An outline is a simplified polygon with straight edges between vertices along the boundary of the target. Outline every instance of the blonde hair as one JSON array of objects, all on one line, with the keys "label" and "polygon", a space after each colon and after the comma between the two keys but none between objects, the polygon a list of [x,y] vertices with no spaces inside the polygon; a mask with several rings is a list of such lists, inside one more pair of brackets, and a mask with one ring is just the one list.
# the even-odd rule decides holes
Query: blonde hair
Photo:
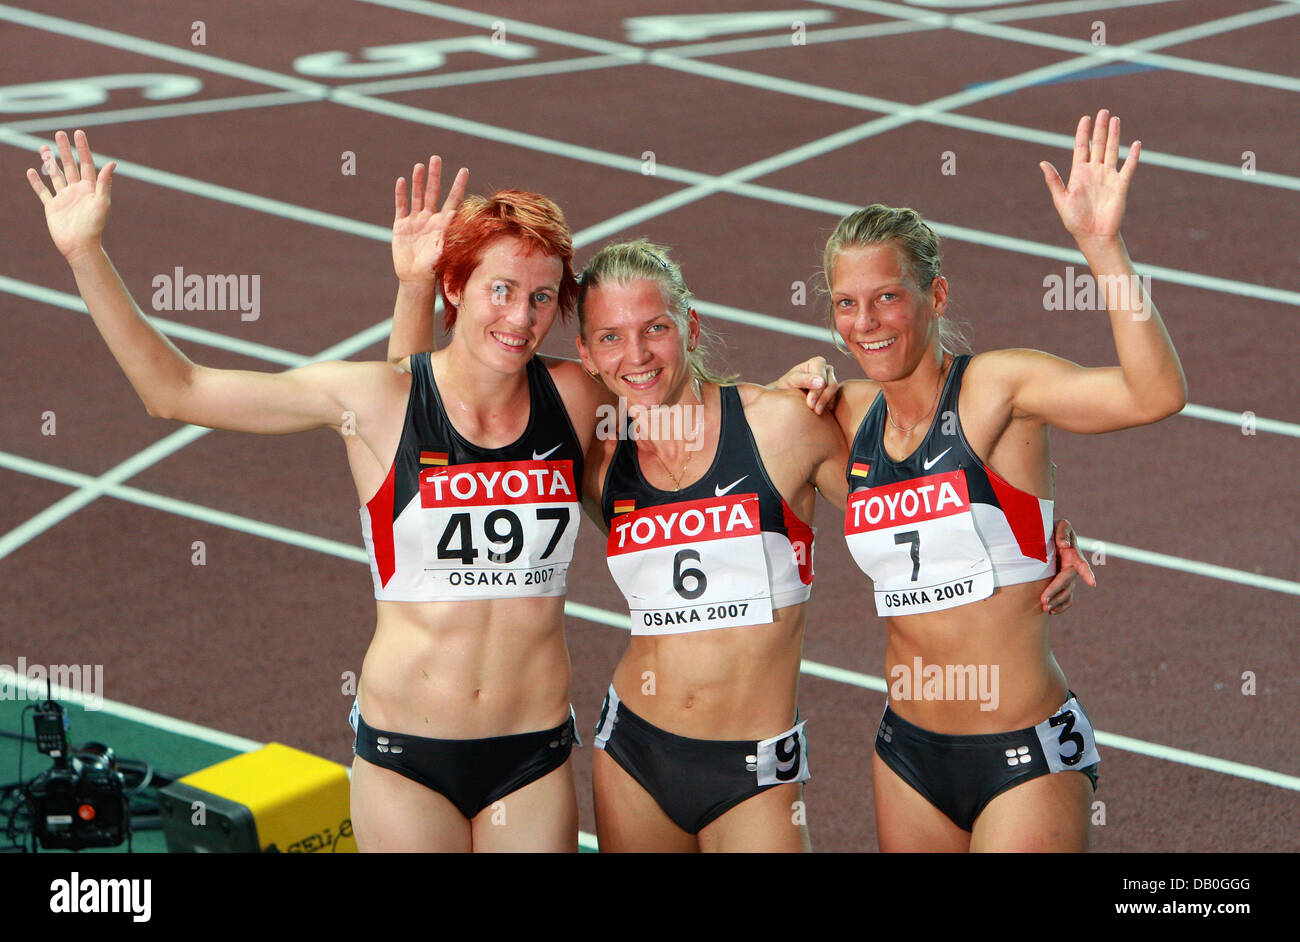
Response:
[{"label": "blonde hair", "polygon": [[[585,335],[585,307],[588,292],[608,281],[625,285],[635,280],[648,279],[659,284],[667,310],[683,336],[687,336],[689,327],[689,313],[693,296],[685,284],[679,265],[672,259],[668,248],[640,239],[607,245],[597,252],[587,264],[579,276],[576,304],[580,331]],[[694,349],[686,352],[692,376],[700,382],[723,384],[734,382],[738,374],[724,374],[716,372],[709,362],[709,355],[715,335],[701,324],[699,337]]]},{"label": "blonde hair", "polygon": [[[872,204],[841,219],[826,244],[823,253],[823,273],[827,290],[831,287],[834,263],[839,254],[846,250],[886,244],[892,245],[900,251],[908,275],[919,290],[926,291],[941,274],[942,255],[939,237],[919,213],[912,209],[888,207],[882,204]],[[938,338],[941,352],[951,354],[971,351],[964,324],[945,314],[938,319]],[[835,347],[847,352],[834,325],[833,309],[829,317]]]}]

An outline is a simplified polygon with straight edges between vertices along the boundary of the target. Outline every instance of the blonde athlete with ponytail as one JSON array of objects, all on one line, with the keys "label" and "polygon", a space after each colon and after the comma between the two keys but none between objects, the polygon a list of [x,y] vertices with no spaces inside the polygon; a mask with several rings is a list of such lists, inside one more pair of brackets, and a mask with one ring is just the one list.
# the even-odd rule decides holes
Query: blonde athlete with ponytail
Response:
[{"label": "blonde athlete with ponytail", "polygon": [[663,247],[640,241],[604,247],[580,275],[578,347],[584,366],[624,403],[632,422],[599,435],[587,457],[584,499],[589,515],[608,532],[607,559],[632,611],[632,640],[613,677],[595,736],[594,781],[598,836],[602,851],[800,851],[810,849],[800,783],[808,778],[807,741],[795,706],[806,606],[811,591],[813,542],[811,524],[817,487],[843,492],[844,441],[832,417],[809,411],[800,392],[738,383],[713,371],[704,359],[702,329],[679,269]]},{"label": "blonde athlete with ponytail", "polygon": [[845,532],[851,553],[873,582],[876,607],[887,625],[886,676],[891,695],[876,735],[873,777],[880,848],[887,851],[1087,850],[1090,810],[1099,759],[1090,722],[1049,648],[1047,619],[1040,603],[1055,568],[1050,535],[1054,493],[1049,428],[1092,434],[1149,424],[1179,411],[1186,402],[1186,384],[1177,354],[1150,299],[1142,290],[1118,230],[1140,147],[1135,141],[1122,170],[1117,170],[1120,121],[1102,110],[1089,137],[1089,117],[1078,123],[1069,187],[1049,164],[1041,165],[1058,212],[1103,289],[1120,366],[1089,369],[1035,350],[997,350],[973,356],[962,354],[947,320],[948,285],[940,270],[938,238],[915,211],[874,205],[843,218],[827,244],[824,261],[835,330],[869,379],[844,382],[835,413],[849,446]]}]

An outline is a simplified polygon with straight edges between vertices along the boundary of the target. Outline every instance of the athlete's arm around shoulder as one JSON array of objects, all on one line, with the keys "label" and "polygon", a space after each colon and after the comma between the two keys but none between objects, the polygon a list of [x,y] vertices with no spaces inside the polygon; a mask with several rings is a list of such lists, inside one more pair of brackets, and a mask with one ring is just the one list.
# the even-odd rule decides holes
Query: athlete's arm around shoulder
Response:
[{"label": "athlete's arm around shoulder", "polygon": [[591,377],[578,361],[553,357],[541,357],[542,361],[547,368],[564,404],[584,452],[590,447],[601,411],[601,406],[613,406],[614,399],[603,384]]},{"label": "athlete's arm around shoulder", "polygon": [[805,484],[814,486],[833,502],[844,502],[844,471],[847,455],[845,440],[834,417],[828,413],[819,414],[808,407],[806,394],[801,389],[778,389],[739,382],[737,386],[747,421],[758,445],[769,476],[788,501],[795,499],[794,491]]},{"label": "athlete's arm around shoulder", "polygon": [[606,531],[601,505],[603,483],[609,463],[612,458],[617,437],[615,400],[604,385],[589,374],[579,362],[563,358],[543,357],[543,362],[547,367],[564,403],[584,452],[584,478],[582,482],[582,503],[587,516],[602,532]]}]

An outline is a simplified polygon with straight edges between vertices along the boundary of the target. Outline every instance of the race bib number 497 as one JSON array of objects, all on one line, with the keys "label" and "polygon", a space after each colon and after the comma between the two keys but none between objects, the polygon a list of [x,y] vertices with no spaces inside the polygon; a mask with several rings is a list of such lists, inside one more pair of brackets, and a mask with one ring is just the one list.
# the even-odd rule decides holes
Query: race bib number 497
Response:
[{"label": "race bib number 497", "polygon": [[992,565],[983,542],[975,526],[964,471],[958,470],[860,490],[849,496],[845,524],[846,541],[857,563],[874,580],[877,612],[884,616],[938,611],[989,597],[995,588]]},{"label": "race bib number 497", "polygon": [[571,461],[526,460],[458,465],[423,470],[419,478],[427,577],[443,596],[470,599],[562,595],[578,529],[577,493]]},{"label": "race bib number 497", "polygon": [[613,576],[629,602],[633,634],[664,634],[768,623],[773,620],[769,576],[761,528],[757,494],[727,496],[655,506],[617,516],[610,523],[606,560]]}]

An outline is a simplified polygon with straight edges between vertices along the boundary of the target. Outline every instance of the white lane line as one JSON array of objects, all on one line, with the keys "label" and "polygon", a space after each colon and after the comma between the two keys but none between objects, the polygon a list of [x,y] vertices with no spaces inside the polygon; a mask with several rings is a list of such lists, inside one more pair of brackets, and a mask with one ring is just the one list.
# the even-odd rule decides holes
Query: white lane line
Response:
[{"label": "white lane line", "polygon": [[[0,125],[12,131],[31,132],[180,117],[223,111],[251,109],[335,99],[333,92],[326,96],[279,92],[177,104],[49,116]],[[773,77],[712,63],[699,63],[689,67],[677,61],[671,68],[721,81],[887,115],[913,111],[913,106],[865,95],[793,80]],[[342,86],[339,90],[355,93],[382,94],[381,85],[391,85],[395,91],[501,80],[510,76],[487,73],[534,68],[536,74],[578,70],[577,63],[588,69],[629,64],[618,57],[604,56],[553,63],[511,67]],[[960,113],[942,111],[911,114],[916,121],[1071,151],[1073,136]],[[1259,169],[1244,175],[1239,164],[1223,164],[1146,148],[1142,156],[1143,163],[1248,184],[1300,191],[1300,177]],[[674,180],[702,182],[699,175],[660,164],[661,175]],[[1178,0],[1141,0],[1145,2],[1182,2]],[[565,62],[575,64],[573,68],[558,69]],[[355,108],[352,102],[334,102]]]},{"label": "white lane line", "polygon": [[[1300,80],[1290,76],[1220,65],[1181,57],[1152,54],[1150,50],[1194,41],[1229,31],[1258,25],[1300,13],[1294,6],[1277,4],[1123,44],[1095,46],[1088,41],[995,24],[976,16],[941,14],[946,28],[1002,40],[1078,53],[1112,61],[1131,61],[1173,71],[1291,91],[1300,90]],[[823,0],[828,5],[930,24],[934,22],[935,13],[897,4],[872,0]]]},{"label": "white lane line", "polygon": [[[289,367],[301,366],[310,361],[307,357],[277,348],[245,341],[164,319],[151,314],[149,319],[163,334]],[[693,305],[703,315],[760,329],[831,343],[830,328],[762,314],[696,298]],[[0,290],[26,298],[88,315],[83,301],[77,296],[0,275]],[[1190,403],[1179,414],[1184,416],[1239,427],[1247,420],[1247,414]],[[1252,418],[1256,431],[1300,438],[1300,424],[1264,417]],[[385,321],[370,328],[369,344],[383,341],[392,322]],[[574,246],[580,248],[592,241],[589,230],[583,230],[573,236]]]},{"label": "white lane line", "polygon": [[817,340],[833,345],[830,328],[826,325],[812,325],[796,321],[779,318],[712,302],[695,299],[692,303],[698,312],[707,316],[743,324],[761,329]]},{"label": "white lane line", "polygon": [[[347,560],[366,563],[368,558],[362,548],[210,508],[131,487],[14,454],[0,451],[0,467],[83,489],[98,488],[102,493],[122,500],[308,549]],[[1079,549],[1086,553],[1103,551],[1109,556],[1153,566],[1287,594],[1300,595],[1300,582],[1279,578],[1136,548],[1108,541],[1079,536]],[[631,623],[627,615],[594,608],[569,601],[565,610],[577,617],[628,630]]]},{"label": "white lane line", "polygon": [[[323,228],[387,242],[391,240],[391,228],[368,223],[206,182],[160,170],[98,152],[95,157],[100,167],[112,160],[118,160],[117,174],[235,206]],[[52,142],[39,137],[12,131],[0,125],[0,142],[28,150],[34,154],[41,146]]]},{"label": "white lane line", "polygon": [[[1138,262],[1134,266],[1138,273],[1152,276],[1154,280],[1226,293],[1232,293],[1292,305],[1300,304],[1300,292],[1253,284],[1162,266]],[[1053,247],[1046,244],[945,223],[931,221],[931,225],[941,237],[1033,256],[1086,265],[1086,261],[1079,250]]]},{"label": "white lane line", "polygon": [[[1238,67],[1232,67],[1158,53],[1135,51],[1131,46],[1103,46],[1103,58],[1127,62],[1224,81],[1231,81],[1292,92],[1300,91],[1300,79]],[[1089,42],[1062,37],[1051,37],[1030,31],[967,20],[959,17],[953,20],[952,27],[964,32],[1071,52],[1087,52],[1092,47]],[[1295,10],[1284,10],[1270,18],[1294,15]]]},{"label": "white lane line", "polygon": [[[124,481],[167,457],[211,431],[195,425],[186,425],[115,466],[0,537],[0,560],[7,556]],[[341,359],[372,345],[387,337],[391,329],[391,320],[385,320],[322,351],[312,361]]]},{"label": "white lane line", "polygon": [[[943,28],[937,16],[935,23],[893,21],[851,26],[825,28],[805,31],[803,44],[808,46],[930,31]],[[662,47],[655,51],[668,55],[685,58],[697,58],[774,49],[787,49],[792,47],[791,35],[782,33],[775,35],[766,35],[735,39],[692,43]]]},{"label": "white lane line", "polygon": [[[928,20],[920,10],[914,18],[855,26],[823,28],[804,31],[804,45],[812,45],[942,29],[948,26],[944,14],[931,13]],[[1183,0],[1076,0],[1076,2],[1050,3],[988,11],[968,15],[973,19],[993,22],[1070,14],[1095,10],[1111,10],[1122,7],[1179,2]],[[712,41],[662,47],[661,51],[682,57],[703,57],[780,48],[792,48],[791,36],[783,33],[730,40]]]},{"label": "white lane line", "polygon": [[70,114],[47,115],[39,118],[20,121],[4,122],[3,127],[12,131],[23,132],[54,130],[169,118],[295,104],[322,100],[321,95],[292,92],[272,92],[194,101],[166,105],[146,106]]},{"label": "white lane line", "polygon": [[[345,89],[339,89],[331,99],[338,104],[467,135],[622,171],[640,173],[642,161],[637,157],[603,151],[523,132],[514,131],[500,126],[440,113],[417,107],[351,93]],[[708,179],[709,175],[657,164],[656,175],[665,179],[684,180]]]},{"label": "white lane line", "polygon": [[[1001,125],[1003,136],[1025,140],[1040,140],[1043,132],[934,109],[934,101],[917,112],[916,107],[790,81],[709,63],[687,63],[676,56],[677,47],[648,52],[649,63],[745,85],[864,108],[988,133],[993,125]],[[1068,74],[1107,60],[1110,51],[1119,48],[1155,48],[1251,25],[1289,12],[1273,13],[1257,11],[1151,37],[1126,47],[1095,47],[1085,43],[1082,48],[1089,54],[1070,61],[1062,74]],[[1208,173],[1221,179],[1300,190],[1300,178],[1269,172],[1244,175],[1238,165],[1220,164],[1148,150],[1143,156],[1147,163],[1195,173]],[[419,0],[359,0],[365,2],[444,18],[490,29],[495,20],[491,15],[470,13]],[[589,48],[583,35],[511,21],[510,27],[526,38],[544,39]],[[920,20],[937,16],[946,23],[951,17],[903,7],[909,17]],[[1035,82],[1058,76],[1058,65],[1031,72]],[[1051,141],[1068,151],[1073,147],[1072,135],[1051,135]],[[683,206],[684,196],[663,199],[660,212]],[[616,52],[630,57],[645,52],[638,47],[618,43]],[[1029,15],[1029,7],[1016,11],[991,11],[970,19],[992,19],[996,13]],[[1063,12],[1079,12],[1092,4],[1049,4]],[[722,185],[721,189],[753,197],[758,194]],[[944,107],[955,108],[971,102],[959,101]],[[638,220],[634,210],[628,212],[628,219]],[[1169,0],[1142,0],[1142,2],[1165,2]],[[654,212],[654,203],[645,209]],[[1109,50],[1099,56],[1098,49]]]},{"label": "white lane line", "polygon": [[[1073,136],[960,113],[930,110],[918,111],[917,107],[861,94],[790,79],[772,77],[716,63],[666,59],[655,63],[675,70],[730,83],[861,110],[893,114],[907,114],[918,122],[956,128],[997,137],[1073,150]],[[1141,159],[1145,164],[1210,176],[1242,183],[1300,190],[1300,177],[1266,171],[1258,171],[1252,175],[1243,174],[1239,164],[1222,164],[1151,149],[1144,148]]]},{"label": "white lane line", "polygon": [[[616,169],[640,172],[640,161],[632,158],[452,117],[421,109],[356,95],[340,88],[331,98],[338,103],[399,118]],[[721,190],[781,204],[842,215],[859,207],[852,204],[806,196],[744,182],[693,172],[660,164],[656,172],[663,178],[693,183],[701,188],[694,192],[697,197]],[[1292,304],[1300,304],[1300,293],[1263,286],[1251,285],[1156,266],[1138,266],[1141,273],[1156,274],[1169,281]],[[1083,259],[1077,250],[1057,249],[1027,240],[1019,240],[952,225],[944,231],[954,239],[1073,262]],[[685,194],[677,194],[638,209],[628,210],[622,219],[643,221],[650,214],[683,205],[690,198]],[[365,227],[368,231],[356,233],[387,241],[390,235],[386,228],[348,221],[329,214],[320,214],[329,228]],[[832,136],[838,144],[888,128],[889,118]],[[931,106],[905,107],[896,117],[916,112],[919,120],[942,115]],[[705,74],[721,67],[683,60],[672,67]],[[267,201],[281,214],[309,221],[301,216],[306,210],[276,201]],[[217,188],[209,195],[219,199],[218,192],[240,196],[239,204],[254,208],[248,201],[265,200],[225,188]],[[186,178],[170,173],[153,181],[183,189],[178,183]],[[978,91],[956,97],[965,100],[989,94],[990,85]],[[771,170],[778,166],[779,155],[758,164]],[[816,147],[817,141],[798,150],[804,160]],[[118,36],[120,44],[129,45],[132,37]],[[1048,67],[1059,72],[1070,65]],[[1025,74],[1043,76],[1044,69]],[[0,128],[0,141],[5,133]]]},{"label": "white lane line", "polygon": [[85,23],[47,15],[0,3],[0,19],[54,33],[172,62],[190,67],[310,96],[324,96],[329,86],[170,45],[90,25]]},{"label": "white lane line", "polygon": [[[4,126],[17,131],[52,130],[67,127],[180,116],[211,111],[270,106],[321,100],[334,97],[331,88],[313,84],[311,92],[260,94],[208,101],[49,117],[10,123]],[[656,51],[655,56],[671,56],[660,64],[719,80],[864,110],[895,114],[911,111],[912,106],[877,98],[708,63],[691,68],[675,61],[685,46]],[[371,82],[340,86],[353,93],[391,91],[500,80],[518,75],[536,75],[628,64],[634,47],[625,55],[606,55],[456,73]],[[1143,157],[1145,163],[1246,183],[1300,190],[1300,178],[1263,170],[1245,176],[1238,165],[1216,163],[1147,149]],[[919,120],[1019,140],[1072,149],[1073,137],[971,116],[941,112],[912,116]],[[1030,7],[975,15],[977,19],[991,18],[996,14],[1029,14]],[[877,26],[924,29],[933,28],[932,24],[887,23]],[[133,37],[117,34],[120,46],[129,47]],[[141,53],[172,59],[155,47]],[[1129,0],[1142,3],[1169,2],[1173,0]],[[943,14],[917,14],[944,19]]]},{"label": "white lane line", "polygon": [[[168,336],[291,367],[301,366],[309,362],[307,357],[265,345],[230,337],[226,335],[161,318],[147,311],[150,321],[159,331]],[[78,296],[0,275],[0,291],[89,316],[84,301]]]},{"label": "white lane line", "polygon": [[[509,34],[637,60],[646,53],[643,48],[629,43],[604,40],[569,31],[516,20],[508,20],[493,14],[473,12],[425,0],[358,0],[368,4],[407,11],[489,30],[498,22],[503,22]],[[1036,37],[1042,45],[1053,44],[1061,38],[1052,34],[991,25],[993,18],[986,16],[954,16],[895,4],[868,2],[864,0],[825,0],[826,4],[955,29],[1004,29],[1017,35],[1002,37],[1026,43]],[[1165,45],[1187,42],[1229,30],[1261,23],[1296,12],[1267,8],[1228,18],[1233,23],[1219,27],[1209,24],[1202,24],[1165,35],[1173,37]],[[1250,81],[1243,73],[1254,74],[1260,82],[1293,81],[1290,77],[1249,70],[1235,70],[1222,67],[1237,81]],[[1140,42],[1110,47],[1094,47],[1087,43],[1090,59],[1098,48],[1107,48],[1111,52],[1121,48],[1140,54],[1153,47],[1146,44],[1162,37],[1150,37]],[[1203,69],[1206,64],[1197,60],[1163,57],[1169,61],[1167,68]],[[1121,4],[1097,4],[1101,8],[1112,8]],[[660,51],[671,54],[672,47]],[[1083,7],[1077,7],[1071,12],[1080,12]],[[1047,15],[1042,13],[1021,15]]]},{"label": "white lane line", "polygon": [[[748,193],[742,187],[745,180],[797,163],[906,124],[925,114],[936,114],[1010,92],[1049,79],[1076,72],[1106,58],[1096,54],[1097,47],[1089,47],[1089,54],[931,101],[921,106],[904,108],[887,117],[836,133],[739,169],[723,176],[699,183],[691,190],[672,194],[626,212],[597,232],[605,234],[672,210],[722,190],[735,193]],[[1260,21],[1262,16],[1246,14],[1204,24],[1195,28],[1195,35],[1203,36],[1238,28]],[[648,59],[651,63],[698,74],[708,74],[703,64],[677,59],[667,52],[652,52]],[[364,2],[416,11],[427,11],[434,16],[444,16],[442,5],[416,0],[360,0]],[[1186,39],[1193,31],[1180,30],[1145,39],[1140,46],[1148,49]],[[458,13],[447,18],[482,26],[491,24],[484,15]],[[540,38],[541,34],[528,31],[543,29],[522,23],[524,29],[520,34],[528,38]],[[518,33],[522,24],[511,24]],[[549,37],[556,31],[545,29]],[[571,40],[577,34],[565,33]]]},{"label": "white lane line", "polygon": [[1184,0],[1064,0],[1064,2],[1052,2],[1027,6],[1011,7],[966,14],[970,18],[992,22],[997,22],[1054,16],[1062,16],[1097,10],[1108,11],[1125,7],[1150,5],[1174,2],[1179,4]]},{"label": "white lane line", "polygon": [[1300,424],[1268,418],[1256,417],[1252,413],[1236,412],[1189,403],[1179,414],[1194,418],[1221,423],[1242,428],[1249,419],[1256,431],[1263,431],[1300,438]]},{"label": "white lane line", "polygon": [[454,73],[437,73],[404,78],[368,81],[340,86],[355,94],[378,95],[491,82],[593,70],[632,64],[630,60],[622,56],[596,55],[583,57],[463,71]]},{"label": "white lane line", "polygon": [[[1030,76],[1040,76],[1069,67],[1069,63],[1067,63],[1045,69],[1039,69],[1014,78],[991,84],[980,89],[936,101],[924,106],[925,110],[932,110],[943,102],[950,102],[944,107],[956,107],[958,102],[966,102],[998,93],[1011,87],[1018,82],[1022,82]],[[805,153],[811,148],[815,148],[820,143],[843,140],[847,136],[861,135],[865,133],[876,133],[874,129],[884,127],[892,119],[886,118],[879,121],[869,123],[836,135],[832,135],[828,138],[824,138],[822,142],[814,142],[796,150],[801,153]],[[697,192],[711,191],[721,188],[730,190],[740,187],[747,187],[747,184],[737,184],[727,179],[707,177],[707,175],[701,175],[709,182],[697,184]],[[186,178],[171,174],[163,174],[157,170],[152,172],[159,175],[158,180],[166,179],[174,185],[185,182]],[[378,104],[370,102],[362,96],[357,96],[342,92],[335,97],[339,99],[345,99],[350,97],[356,102],[365,103],[361,106],[374,106]],[[212,187],[213,194],[221,193],[230,194],[247,199],[264,200],[264,198],[252,198],[247,195],[226,188]],[[778,163],[784,155],[777,156],[750,166],[751,173],[754,167],[770,168]],[[381,227],[370,227],[369,237],[387,240],[389,232]],[[290,204],[282,204],[277,201],[264,201],[270,205],[274,205],[281,213],[286,212],[285,207]],[[119,34],[113,34],[116,41],[120,43],[128,43],[135,40],[131,37],[126,37]],[[1199,28],[1203,33],[1214,30],[1214,24],[1206,24]],[[323,217],[330,218],[336,226],[340,217],[332,217],[328,214],[319,214]],[[1160,37],[1155,37],[1145,42],[1150,46],[1158,43]],[[162,50],[170,48],[159,44],[149,43],[150,48],[156,47]],[[1162,277],[1170,280],[1169,272],[1174,270],[1163,269]],[[302,207],[289,207],[289,211],[303,212]],[[52,19],[35,14],[38,20],[43,22]],[[791,194],[780,193],[782,202],[786,201]],[[625,158],[619,158],[621,162],[631,163],[635,165],[635,161]],[[97,35],[108,32],[104,31],[91,29],[91,33]],[[480,126],[480,129],[485,129],[490,132],[496,131],[485,126]],[[954,232],[961,231],[959,227],[949,227]],[[13,9],[0,7],[0,13]],[[1149,266],[1145,269],[1139,267],[1139,270],[1157,270]],[[207,188],[212,186],[207,184],[197,184],[203,187]],[[21,139],[28,137],[25,135],[14,135]],[[1239,21],[1240,17],[1228,18],[1234,21]],[[6,132],[0,131],[0,140]],[[1067,258],[1071,255],[1077,255],[1077,253],[1067,253]],[[436,6],[438,5],[418,4],[422,6]],[[204,60],[211,57],[199,57]],[[414,112],[421,109],[409,109]],[[1239,291],[1242,286],[1235,286]],[[1010,240],[1023,242],[1026,240]],[[187,57],[192,54],[184,53]],[[215,194],[213,198],[220,198]],[[953,237],[961,238],[957,234]],[[1086,60],[1089,57],[1082,57]],[[973,230],[964,230],[968,232]]]},{"label": "white lane line", "polygon": [[[1300,177],[1260,170],[1250,175],[1244,174],[1239,164],[1225,164],[1144,148],[1141,155],[1142,164],[1210,176],[1231,181],[1300,191]],[[1044,131],[959,113],[942,113],[921,118],[924,122],[1024,142],[1034,143],[1069,151],[1073,149],[1073,136]],[[1128,150],[1126,144],[1123,150],[1126,157]]]},{"label": "white lane line", "polygon": [[643,59],[644,50],[636,45],[606,40],[517,20],[494,14],[481,13],[424,0],[359,0],[372,5],[414,13],[480,28],[486,31],[494,30],[498,22],[503,24],[506,35],[523,37],[636,61]]},{"label": "white lane line", "polygon": [[[103,489],[106,493],[116,498],[273,540],[368,565],[368,557],[363,549],[301,532],[128,487],[119,485]],[[1118,735],[1097,731],[1098,743],[1109,746],[1300,791],[1300,778],[1273,771]],[[882,693],[887,691],[886,681],[879,677],[805,659],[801,663],[801,673]],[[67,484],[94,481],[89,476],[0,451],[0,466]],[[574,601],[565,600],[565,616],[629,631],[630,616]],[[1080,548],[1089,553],[1098,541],[1079,537]],[[1300,595],[1300,584],[1291,583],[1290,591]],[[1223,567],[1210,567],[1220,571],[1215,578],[1226,578]],[[1149,554],[1164,559],[1177,559],[1159,554]],[[1107,552],[1117,545],[1107,543]]]},{"label": "white lane line", "polygon": [[1300,777],[1238,762],[1219,758],[1122,735],[1098,730],[1095,738],[1099,745],[1109,747],[1256,781],[1286,789],[1300,791]]},{"label": "white lane line", "polygon": [[[199,725],[109,699],[103,699],[100,709],[105,713],[140,724],[242,752],[247,752],[262,748],[263,743]],[[44,700],[47,692],[46,681],[18,675],[6,665],[0,665],[0,685],[13,687],[25,685],[28,700]],[[82,701],[81,692],[58,684],[51,684],[50,689],[56,699]]]},{"label": "white lane line", "polygon": [[[1099,730],[1094,730],[1098,745],[1201,768],[1224,774],[1244,778],[1287,789],[1300,791],[1300,778],[1276,771]],[[888,684],[880,677],[808,660],[801,659],[800,673],[884,694],[888,693]],[[568,616],[628,630],[630,625],[627,617],[583,604],[566,601],[565,610]]]},{"label": "white lane line", "polygon": [[160,461],[206,434],[211,430],[190,425],[178,430],[115,466],[82,488],[66,496],[0,537],[0,560],[7,556],[99,497],[110,487]]},{"label": "white lane line", "polygon": [[1128,546],[1104,540],[1080,537],[1078,541],[1079,550],[1089,553],[1102,552],[1106,555],[1155,566],[1237,583],[1287,594],[1300,595],[1300,582],[1245,571]]},{"label": "white lane line", "polygon": [[[655,63],[679,70],[734,83],[863,109],[895,114],[911,113],[915,110],[912,106],[809,84],[796,82],[709,63],[697,63],[692,67],[687,65],[684,59],[671,57],[670,50],[660,50],[653,54]],[[1259,171],[1250,176],[1240,173],[1240,166],[1215,163],[1149,150],[1144,154],[1144,160],[1152,165],[1169,167],[1187,172],[1204,173],[1225,179],[1259,185],[1278,186],[1290,189],[1300,189],[1300,179],[1267,171]],[[940,111],[923,114],[911,114],[915,120],[952,126],[1019,140],[1042,142],[1048,133],[999,122]],[[113,37],[115,46],[200,68],[208,67],[202,63],[215,62],[236,68],[245,68],[237,64],[155,43],[136,49],[132,44],[143,41],[124,34],[117,34],[104,30],[94,30],[94,34],[80,37],[102,42],[109,36]],[[335,99],[333,92],[329,87],[285,76],[278,76],[295,87],[308,89],[301,93],[303,100]],[[9,126],[22,129],[57,128],[70,125],[74,116],[22,122]],[[639,61],[648,54],[636,47],[619,46],[620,54],[605,57],[612,62]],[[660,175],[670,179],[685,180],[692,183],[701,182],[696,176],[660,164]],[[1072,146],[1072,139],[1064,135],[1049,135],[1051,141],[1069,150]],[[476,25],[491,25],[494,19],[471,14],[471,18]],[[45,28],[46,23],[54,18],[33,14],[40,20],[25,24]],[[19,22],[25,22],[22,17],[6,16],[6,12],[15,9],[0,6],[0,19],[9,18]],[[64,21],[65,31],[75,35],[76,22]],[[133,109],[124,109],[114,113],[121,115],[123,121],[128,119]],[[142,111],[161,115],[165,113],[156,108],[147,108]],[[354,95],[356,89],[373,83],[363,83],[351,86]],[[549,63],[539,63],[534,68],[543,69],[550,67]],[[415,9],[438,5],[414,4]],[[356,108],[356,100],[342,103]],[[259,69],[259,75],[277,75]],[[453,80],[457,74],[448,74],[444,79]],[[165,107],[186,109],[185,104]],[[169,54],[168,50],[176,51],[180,57]],[[187,110],[177,110],[176,114],[186,114]],[[408,114],[396,116],[412,120]],[[416,78],[404,81],[418,82],[423,80]],[[943,15],[915,12],[927,16]],[[536,138],[533,144],[545,140]],[[633,169],[639,166],[632,160]],[[429,81],[440,81],[436,76]],[[512,141],[520,146],[529,146]],[[579,35],[565,33],[571,37]],[[197,109],[202,103],[195,103]],[[586,159],[580,156],[573,159]],[[553,31],[546,31],[549,36]]]}]

